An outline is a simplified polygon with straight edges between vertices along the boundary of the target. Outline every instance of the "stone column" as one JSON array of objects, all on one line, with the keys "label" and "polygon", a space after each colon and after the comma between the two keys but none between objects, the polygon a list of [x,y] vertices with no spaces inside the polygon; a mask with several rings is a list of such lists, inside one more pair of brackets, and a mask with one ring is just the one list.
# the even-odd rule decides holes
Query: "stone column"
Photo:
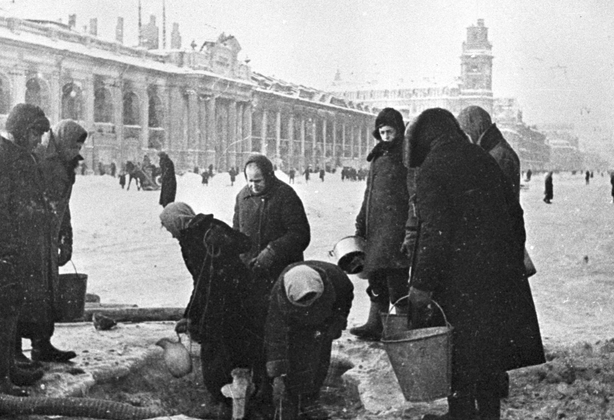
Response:
[{"label": "stone column", "polygon": [[25,102],[26,84],[27,80],[25,69],[15,68],[9,72],[12,82],[12,87],[10,108],[12,109],[17,104]]},{"label": "stone column", "polygon": [[305,156],[305,152],[306,130],[306,124],[305,120],[303,116],[301,116],[300,121],[301,146],[301,150],[300,161],[301,166],[303,169],[306,165]]},{"label": "stone column", "polygon": [[344,121],[342,124],[342,158],[345,158],[346,156],[346,124]]},{"label": "stone column", "polygon": [[237,102],[233,100],[229,101],[228,108],[228,125],[227,123],[228,130],[227,139],[226,152],[227,160],[226,158],[227,168],[232,167],[236,165],[237,133]]},{"label": "stone column", "polygon": [[143,154],[148,150],[149,142],[149,98],[148,93],[146,87],[139,86],[138,90],[138,94],[140,106],[140,113],[139,120],[141,128],[140,135],[140,140],[141,150]]},{"label": "stone column", "polygon": [[[51,80],[48,81],[49,95],[49,101],[50,101],[47,105],[48,109],[45,109],[45,111],[52,124],[59,122],[61,116],[60,115],[61,97],[60,92],[61,88],[59,79],[61,76],[59,72],[54,72],[52,76]],[[45,108],[46,106],[43,101],[42,107]],[[41,88],[46,89],[42,85]]]},{"label": "stone column", "polygon": [[243,140],[245,143],[244,153],[245,159],[252,153],[253,146],[252,141],[252,113],[253,111],[251,103],[247,103],[244,108],[244,138]]},{"label": "stone column", "polygon": [[245,146],[243,133],[244,129],[244,111],[245,103],[237,102],[236,107],[236,136],[235,145],[236,143],[235,152],[235,165],[241,168],[243,163],[243,150]]},{"label": "stone column", "polygon": [[261,153],[265,155],[266,155],[267,147],[267,115],[268,113],[266,108],[263,108],[262,113],[261,137]]},{"label": "stone column", "polygon": [[322,145],[322,170],[325,166],[326,154],[326,145],[327,125],[327,119],[323,117],[322,122],[322,134],[323,138]]},{"label": "stone column", "polygon": [[203,166],[208,164],[206,160],[207,142],[207,103],[206,98],[202,95],[198,95],[198,130],[199,134],[198,139],[198,165],[202,173]]},{"label": "stone column", "polygon": [[333,166],[337,165],[336,164],[337,158],[337,151],[336,153],[337,145],[337,123],[336,119],[337,115],[334,115],[334,118],[332,122],[332,150]]},{"label": "stone column", "polygon": [[213,96],[207,100],[206,122],[207,128],[206,144],[207,142],[206,157],[206,162],[207,167],[211,164],[216,165],[215,158],[215,144],[217,140],[216,129],[216,98]]},{"label": "stone column", "polygon": [[295,164],[294,153],[294,114],[291,109],[288,119],[287,123],[288,141],[288,169],[292,168]]},{"label": "stone column", "polygon": [[199,139],[198,116],[198,98],[196,90],[192,89],[187,89],[186,91],[188,106],[188,124],[187,128],[188,134],[188,138],[186,150],[186,159],[189,166],[193,167],[196,161],[195,152],[198,148]]},{"label": "stone column", "polygon": [[83,80],[82,97],[84,108],[83,107],[84,115],[81,116],[84,122],[86,130],[91,131],[94,125],[94,110],[95,90],[93,78],[90,77]]},{"label": "stone column", "polygon": [[275,155],[275,163],[276,165],[279,161],[280,157],[281,133],[281,110],[277,110],[276,113],[276,134]]},{"label": "stone column", "polygon": [[[116,141],[119,149],[119,158],[120,162],[126,162],[125,151],[123,113],[123,95],[122,82],[120,82],[119,86],[112,88],[112,94],[114,98],[114,117]],[[97,152],[95,148],[93,156],[93,160],[91,168],[95,170],[95,166],[97,163]]]}]

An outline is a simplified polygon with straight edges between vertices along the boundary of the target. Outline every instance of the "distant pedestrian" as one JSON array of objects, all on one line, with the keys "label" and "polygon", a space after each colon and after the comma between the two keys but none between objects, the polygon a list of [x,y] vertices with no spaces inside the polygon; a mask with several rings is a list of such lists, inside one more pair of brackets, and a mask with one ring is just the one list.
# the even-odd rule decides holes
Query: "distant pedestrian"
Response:
[{"label": "distant pedestrian", "polygon": [[161,177],[161,189],[159,203],[162,207],[166,207],[166,205],[175,201],[177,187],[174,163],[165,152],[160,152],[159,155],[160,159]]},{"label": "distant pedestrian", "polygon": [[546,177],[545,180],[545,196],[543,201],[548,204],[551,204],[551,200],[553,199],[553,180],[552,178],[553,172],[548,172]]},{"label": "distant pedestrian", "polygon": [[320,178],[322,182],[324,182],[325,174],[325,170],[323,169],[322,168],[319,172],[319,178]]},{"label": "distant pedestrian", "polygon": [[117,168],[115,163],[113,161],[110,165],[110,173],[112,177],[114,177],[116,176],[116,172]]},{"label": "distant pedestrian", "polygon": [[236,179],[237,172],[236,172],[234,167],[232,167],[229,171],[230,178],[231,184],[231,186],[233,186]]},{"label": "distant pedestrian", "polygon": [[307,167],[304,173],[306,183],[308,183],[309,182],[311,169],[310,167]]},{"label": "distant pedestrian", "polygon": [[202,185],[208,186],[209,176],[210,178],[210,176],[208,171],[203,171],[201,175],[202,181]]},{"label": "distant pedestrian", "polygon": [[528,169],[526,173],[526,180],[528,183],[531,179],[532,173],[531,169]]},{"label": "distant pedestrian", "polygon": [[126,182],[126,176],[125,172],[121,171],[119,175],[119,183],[122,189],[124,189]]},{"label": "distant pedestrian", "polygon": [[214,174],[213,173],[213,169],[214,169],[212,164],[211,164],[208,166],[209,178],[212,178]]},{"label": "distant pedestrian", "polygon": [[589,184],[591,175],[589,171],[587,170],[585,173],[585,180],[587,186]]},{"label": "distant pedestrian", "polygon": [[612,171],[610,177],[610,182],[612,187],[611,191],[612,199],[612,203],[614,203],[614,171]]},{"label": "distant pedestrian", "polygon": [[294,168],[291,168],[289,172],[289,184],[294,184],[295,176],[296,172]]}]

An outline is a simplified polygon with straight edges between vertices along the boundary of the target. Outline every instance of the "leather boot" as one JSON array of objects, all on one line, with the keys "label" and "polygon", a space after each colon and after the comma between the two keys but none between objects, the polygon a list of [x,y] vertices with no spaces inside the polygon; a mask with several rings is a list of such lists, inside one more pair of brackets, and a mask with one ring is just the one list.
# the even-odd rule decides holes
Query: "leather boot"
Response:
[{"label": "leather boot", "polygon": [[35,362],[30,359],[23,353],[22,344],[22,339],[20,335],[21,334],[17,334],[15,338],[14,360],[17,367],[21,369],[40,369],[43,365],[39,362]]},{"label": "leather boot", "polygon": [[364,325],[357,327],[351,328],[349,332],[359,338],[364,340],[373,341],[379,341],[381,338],[383,326],[380,313],[388,311],[388,306],[389,305],[371,301],[369,313],[367,321]]},{"label": "leather boot", "polygon": [[9,395],[22,397],[28,395],[28,391],[17,386],[12,383],[10,378],[11,368],[14,358],[14,342],[16,330],[17,316],[4,316],[0,318],[0,393]]},{"label": "leather boot", "polygon": [[45,362],[55,362],[60,363],[67,362],[72,358],[76,357],[76,353],[73,351],[63,351],[56,348],[52,345],[49,338],[42,339],[32,339],[32,358],[34,361]]}]

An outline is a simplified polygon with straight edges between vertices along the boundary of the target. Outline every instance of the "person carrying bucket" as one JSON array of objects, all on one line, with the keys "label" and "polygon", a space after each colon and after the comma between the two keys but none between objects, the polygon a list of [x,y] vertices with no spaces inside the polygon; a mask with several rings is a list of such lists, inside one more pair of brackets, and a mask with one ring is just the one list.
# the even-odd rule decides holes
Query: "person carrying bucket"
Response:
[{"label": "person carrying bucket", "polygon": [[408,272],[410,261],[408,254],[413,248],[413,236],[404,234],[410,208],[409,202],[412,191],[408,190],[408,172],[403,162],[403,135],[405,126],[402,115],[394,108],[385,108],[377,116],[373,133],[378,142],[367,157],[370,167],[363,202],[355,223],[356,229],[355,235],[366,239],[365,260],[363,275],[370,282],[367,291],[370,298],[370,309],[366,324],[350,329],[350,333],[364,340],[380,340],[383,327],[380,317],[380,312],[388,312],[389,304],[397,302],[396,309],[398,313],[406,313],[408,301],[400,299],[408,294]]},{"label": "person carrying bucket", "polygon": [[510,184],[494,159],[480,147],[470,143],[452,114],[445,109],[435,108],[424,111],[407,129],[410,167],[417,168],[416,185],[417,206],[420,223],[409,293],[411,325],[432,325],[433,320],[426,316],[431,299],[440,305],[452,327],[452,353],[451,394],[448,398],[449,412],[443,416],[427,415],[423,419],[500,419],[501,379],[506,371],[545,362],[542,340],[529,284],[524,271],[524,250],[525,234],[523,212]]}]

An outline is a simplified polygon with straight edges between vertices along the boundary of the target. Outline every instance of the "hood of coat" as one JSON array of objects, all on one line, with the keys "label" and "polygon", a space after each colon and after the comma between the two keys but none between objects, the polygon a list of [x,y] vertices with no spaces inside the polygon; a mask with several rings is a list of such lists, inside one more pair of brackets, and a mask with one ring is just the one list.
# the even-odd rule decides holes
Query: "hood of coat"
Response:
[{"label": "hood of coat", "polygon": [[479,106],[470,106],[463,109],[459,114],[457,119],[462,129],[471,139],[474,144],[479,144],[479,140],[483,135],[492,125],[492,121],[489,113]]},{"label": "hood of coat", "polygon": [[379,129],[384,126],[389,126],[395,128],[397,134],[397,138],[402,138],[402,134],[405,129],[405,124],[403,120],[402,114],[398,111],[392,108],[385,108],[377,115],[375,122],[375,128],[373,132],[373,137],[379,141],[381,141],[381,137],[379,133]]},{"label": "hood of coat", "polygon": [[181,235],[180,232],[188,227],[190,223],[195,216],[195,214],[191,207],[185,203],[181,202],[175,202],[167,205],[163,210],[159,216],[162,224],[171,234],[174,238],[179,239]]},{"label": "hood of coat", "polygon": [[492,124],[480,137],[477,144],[485,150],[489,152],[497,146],[497,145],[502,144],[507,145],[507,142],[498,128],[496,124]]},{"label": "hood of coat", "polygon": [[409,144],[409,155],[408,159],[410,168],[416,168],[422,165],[428,154],[436,147],[441,144],[452,141],[467,141],[467,138],[455,117],[447,110],[440,108],[433,108],[424,111],[409,125],[405,133],[406,140]]},{"label": "hood of coat", "polygon": [[61,120],[53,129],[49,136],[47,148],[45,153],[47,157],[58,155],[63,162],[70,162],[83,159],[76,151],[82,147],[88,135],[87,131],[79,124],[72,120]]}]

